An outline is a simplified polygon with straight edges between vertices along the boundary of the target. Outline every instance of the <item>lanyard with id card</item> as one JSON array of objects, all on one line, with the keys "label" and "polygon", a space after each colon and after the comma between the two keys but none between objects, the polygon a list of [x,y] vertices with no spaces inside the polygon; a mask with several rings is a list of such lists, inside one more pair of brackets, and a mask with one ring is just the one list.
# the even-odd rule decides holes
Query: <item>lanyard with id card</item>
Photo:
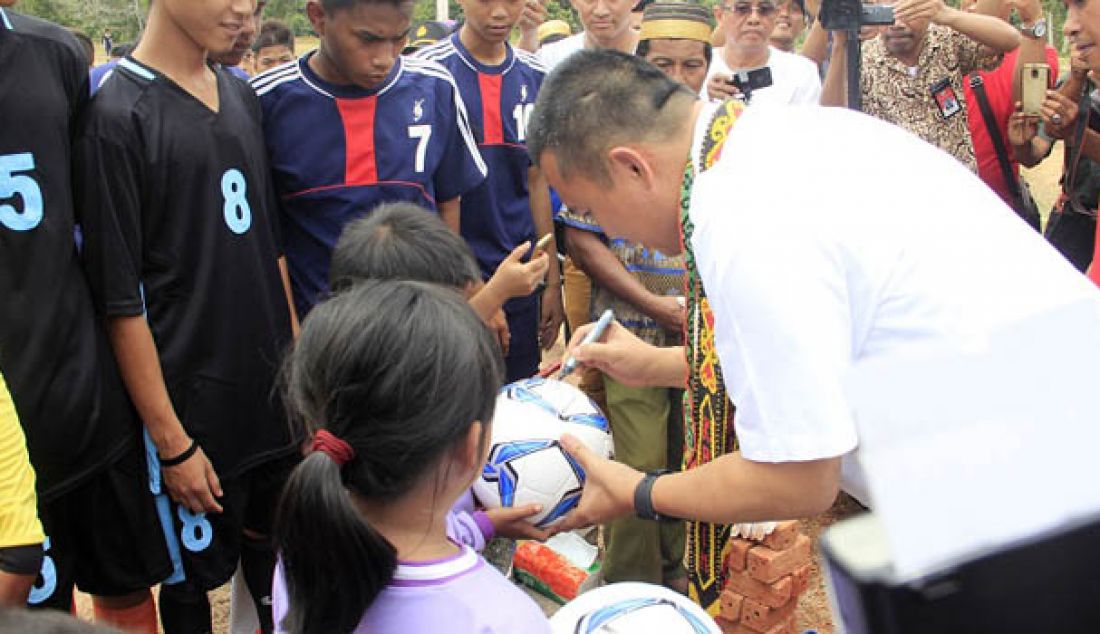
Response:
[{"label": "lanyard with id card", "polygon": [[931,94],[943,119],[947,119],[959,113],[962,109],[961,103],[953,86],[949,78],[943,78],[931,86]]}]

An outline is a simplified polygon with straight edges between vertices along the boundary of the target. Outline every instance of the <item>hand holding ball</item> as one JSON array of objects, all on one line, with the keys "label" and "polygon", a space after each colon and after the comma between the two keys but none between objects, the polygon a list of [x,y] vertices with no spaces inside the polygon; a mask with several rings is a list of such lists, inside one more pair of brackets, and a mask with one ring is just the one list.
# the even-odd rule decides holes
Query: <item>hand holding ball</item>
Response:
[{"label": "hand holding ball", "polygon": [[559,438],[566,433],[579,439],[598,456],[609,457],[611,453],[611,438],[606,417],[586,395],[574,386],[550,379],[532,378],[505,386],[498,397],[492,428],[489,455],[481,475],[473,484],[474,494],[486,508],[508,507],[534,503],[540,504],[544,510],[528,519],[539,527],[548,526],[558,521],[578,504],[585,481],[584,469],[560,446]]}]

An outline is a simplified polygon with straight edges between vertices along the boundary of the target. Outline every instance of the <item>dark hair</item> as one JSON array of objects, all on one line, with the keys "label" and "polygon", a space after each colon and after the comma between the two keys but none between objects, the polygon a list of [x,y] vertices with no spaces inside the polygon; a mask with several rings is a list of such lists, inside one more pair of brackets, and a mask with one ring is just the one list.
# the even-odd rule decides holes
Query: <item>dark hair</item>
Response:
[{"label": "dark hair", "polygon": [[278,46],[285,46],[292,52],[294,52],[295,46],[295,38],[293,33],[286,23],[278,20],[267,20],[263,24],[252,47],[253,52],[258,53],[262,48]]},{"label": "dark hair", "polygon": [[110,53],[110,57],[120,59],[130,54],[136,45],[132,43],[123,43],[121,44],[117,44],[113,46]]},{"label": "dark hair", "polygon": [[[293,418],[311,429],[324,428],[353,447],[356,456],[341,468],[327,454],[316,452],[305,458],[287,481],[277,514],[273,537],[282,559],[290,606],[282,625],[289,633],[353,631],[367,609],[392,578],[396,563],[396,549],[358,513],[348,492],[368,500],[389,500],[405,495],[420,478],[438,466],[445,452],[466,437],[474,421],[483,421],[483,444],[504,373],[498,349],[488,329],[456,292],[436,285],[406,281],[373,281],[357,284],[315,307],[305,321],[298,340],[286,363],[287,402]],[[441,482],[450,474],[436,474]]]},{"label": "dark hair", "polygon": [[68,29],[79,42],[82,48],[86,58],[86,65],[90,66],[94,64],[95,50],[94,44],[89,36],[82,32],[75,29]]},{"label": "dark hair", "polygon": [[446,226],[437,214],[412,203],[400,202],[379,205],[366,216],[347,224],[334,249],[329,270],[330,287],[336,292],[359,280],[375,279],[412,280],[440,284],[459,289],[481,280],[479,268],[465,241]]},{"label": "dark hair", "polygon": [[415,0],[320,0],[322,6],[326,12],[334,12],[349,9],[360,3],[366,4],[370,3],[377,4],[390,4],[400,8],[404,5],[408,5],[408,10],[411,15]]},{"label": "dark hair", "polygon": [[583,172],[596,183],[609,185],[610,178],[604,155],[608,148],[625,141],[666,142],[686,124],[685,107],[668,107],[673,101],[685,106],[698,98],[691,90],[639,57],[608,49],[591,49],[577,52],[569,57],[550,74],[542,86],[528,125],[528,151],[534,163],[539,166],[543,153],[552,151],[563,178],[569,178],[573,172]]},{"label": "dark hair", "polygon": [[[650,48],[650,44],[651,40],[648,39],[644,40],[640,40],[637,45],[635,51],[635,55],[643,59],[649,56]],[[704,55],[708,68],[712,61],[713,47],[709,42],[703,42],[699,41],[704,47]],[[657,39],[679,39],[677,38],[654,38]]]}]

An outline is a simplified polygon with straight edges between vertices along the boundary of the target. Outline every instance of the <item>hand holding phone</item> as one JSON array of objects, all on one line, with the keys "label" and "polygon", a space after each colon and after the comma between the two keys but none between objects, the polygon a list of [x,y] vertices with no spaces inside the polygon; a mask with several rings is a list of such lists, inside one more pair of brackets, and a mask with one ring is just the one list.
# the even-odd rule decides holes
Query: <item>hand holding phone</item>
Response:
[{"label": "hand holding phone", "polygon": [[553,233],[547,233],[539,239],[535,246],[531,256],[532,258],[536,257],[538,253],[547,253],[548,255],[552,255],[547,250],[554,236]]},{"label": "hand holding phone", "polygon": [[1029,63],[1024,65],[1023,74],[1021,79],[1023,112],[1028,115],[1039,115],[1049,87],[1050,71],[1049,65],[1045,63]]}]

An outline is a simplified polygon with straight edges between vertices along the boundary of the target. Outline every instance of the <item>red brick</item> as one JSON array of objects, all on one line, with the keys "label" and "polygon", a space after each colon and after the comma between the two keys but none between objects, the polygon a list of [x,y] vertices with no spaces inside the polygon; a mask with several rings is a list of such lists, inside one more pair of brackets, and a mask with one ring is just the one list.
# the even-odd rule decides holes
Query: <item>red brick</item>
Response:
[{"label": "red brick", "polygon": [[791,548],[800,534],[800,523],[796,520],[779,522],[774,531],[764,538],[760,543],[769,548],[779,551]]},{"label": "red brick", "polygon": [[797,568],[809,562],[811,558],[811,540],[804,535],[799,535],[791,548],[783,551],[777,551],[761,546],[757,546],[749,550],[746,559],[746,566],[751,576],[766,583],[771,583],[792,572]]},{"label": "red brick", "polygon": [[751,599],[746,599],[743,604],[741,614],[741,624],[754,632],[771,634],[777,626],[781,628],[777,631],[782,632],[784,627],[793,616],[797,606],[797,601],[791,601],[779,608],[771,608],[761,603]]},{"label": "red brick", "polygon": [[752,542],[744,539],[735,538],[728,541],[729,553],[726,560],[727,566],[730,570],[739,572],[746,570],[746,559],[749,549],[756,545]]},{"label": "red brick", "polygon": [[720,610],[720,616],[732,622],[736,622],[740,619],[741,609],[745,597],[735,592],[728,589],[722,592],[719,598]]},{"label": "red brick", "polygon": [[745,597],[761,602],[770,607],[777,608],[782,606],[793,596],[792,587],[792,580],[790,576],[785,576],[773,583],[769,584],[754,579],[746,572],[730,573],[726,588]]},{"label": "red brick", "polygon": [[792,597],[797,597],[807,590],[810,580],[812,569],[812,563],[807,563],[794,570],[791,574],[792,585],[791,592]]}]

